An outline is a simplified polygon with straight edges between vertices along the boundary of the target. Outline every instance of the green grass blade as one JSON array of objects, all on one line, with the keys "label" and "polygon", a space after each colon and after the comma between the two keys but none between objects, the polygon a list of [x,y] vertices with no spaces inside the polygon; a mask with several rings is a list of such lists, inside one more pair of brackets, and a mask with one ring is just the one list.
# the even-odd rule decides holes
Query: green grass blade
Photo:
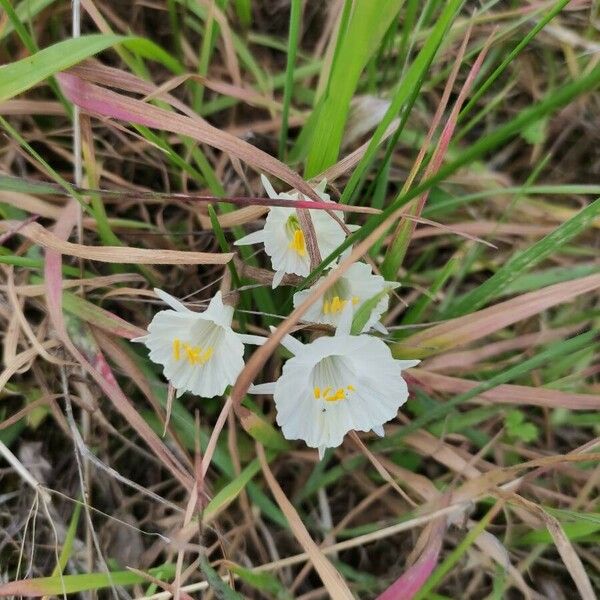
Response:
[{"label": "green grass blade", "polygon": [[467,392],[458,395],[442,404],[438,405],[402,428],[394,435],[376,442],[372,448],[379,450],[395,447],[400,439],[407,434],[428,425],[432,422],[443,418],[456,407],[484,392],[522,376],[554,359],[577,351],[588,346],[594,339],[598,335],[596,331],[590,331],[563,341],[556,342],[534,356],[496,375],[472,388]]},{"label": "green grass blade", "polygon": [[464,166],[487,154],[521,132],[526,125],[556,111],[566,105],[579,96],[596,88],[600,83],[600,65],[596,67],[581,78],[547,94],[541,101],[522,111],[512,120],[483,137],[477,142],[465,149],[452,161],[441,168],[436,174],[405,193],[399,193],[391,204],[380,214],[370,218],[361,229],[351,235],[316,268],[303,283],[302,288],[311,285],[324,271],[327,267],[348,248],[366,237],[395,212],[411,200],[429,189],[434,185],[444,180]]},{"label": "green grass blade", "polygon": [[559,0],[544,17],[539,20],[536,24],[510,52],[506,56],[502,62],[482,84],[472,96],[459,115],[459,121],[467,115],[481,97],[491,86],[505,70],[540,31],[571,1],[569,0]]},{"label": "green grass blade", "polygon": [[58,576],[65,571],[64,570],[72,554],[73,549],[73,545],[77,531],[77,528],[82,508],[82,504],[78,502],[75,505],[67,533],[64,540],[58,563],[55,567],[52,573],[52,576]]},{"label": "green grass blade", "polygon": [[[378,125],[370,141],[366,152],[354,170],[350,179],[344,190],[340,202],[348,203],[365,172],[373,161],[380,142],[385,132],[399,113],[402,106],[412,98],[412,103],[416,98],[426,72],[434,59],[435,55],[460,7],[463,0],[450,0],[446,5],[423,47],[402,79],[399,83],[393,96],[392,101],[382,120]],[[393,139],[397,140],[400,132],[398,130]],[[392,147],[391,143],[387,154],[391,154]]]},{"label": "green grass blade", "polygon": [[285,160],[287,152],[288,123],[289,115],[289,110],[292,96],[294,81],[294,72],[299,33],[302,14],[302,0],[291,0],[290,17],[286,72],[281,123],[281,127],[279,143],[279,154],[280,160]]},{"label": "green grass blade", "polygon": [[399,10],[403,0],[380,0],[376,2],[369,0],[355,0],[346,32],[340,31],[339,35],[343,35],[338,55],[332,69],[326,97],[318,118],[307,160],[305,175],[308,178],[315,176],[337,160],[352,97],[356,89],[361,74],[369,59],[377,49],[379,44]]},{"label": "green grass blade", "polygon": [[[35,578],[19,581],[10,582],[6,584],[0,585],[0,595],[7,595],[42,596],[47,595],[60,596],[64,593],[69,594],[92,590],[97,590],[110,587],[114,585],[123,586],[129,586],[141,583],[147,582],[146,578],[139,574],[129,571],[117,571],[108,573],[94,573]],[[175,571],[175,565],[167,565],[147,571],[154,576],[164,578],[173,578]]]},{"label": "green grass blade", "polygon": [[554,253],[562,246],[586,229],[591,226],[600,213],[600,198],[599,198],[549,234],[529,248],[513,256],[492,276],[481,285],[463,296],[461,300],[455,304],[446,316],[452,318],[478,309],[507,286],[514,282],[520,275]]}]

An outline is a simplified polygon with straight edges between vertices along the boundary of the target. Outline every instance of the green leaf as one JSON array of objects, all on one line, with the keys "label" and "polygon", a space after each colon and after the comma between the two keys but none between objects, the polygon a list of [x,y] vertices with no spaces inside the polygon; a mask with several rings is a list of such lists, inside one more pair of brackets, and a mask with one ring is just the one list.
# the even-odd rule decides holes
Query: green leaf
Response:
[{"label": "green leaf", "polygon": [[385,289],[364,302],[357,310],[354,314],[351,329],[351,334],[356,336],[360,334],[370,318],[373,311],[382,298],[383,298],[389,293],[389,289]]},{"label": "green leaf", "polygon": [[235,499],[248,483],[260,470],[260,464],[257,458],[255,459],[243,469],[241,473],[219,491],[208,504],[205,509],[203,515],[203,519],[209,520],[216,512],[224,507]]},{"label": "green leaf", "polygon": [[442,167],[437,173],[405,193],[400,192],[393,201],[383,212],[368,219],[361,229],[347,237],[340,246],[323,260],[319,266],[303,281],[302,288],[309,286],[324,272],[326,268],[348,248],[365,238],[408,202],[417,197],[464,166],[494,150],[516,135],[529,123],[550,114],[569,103],[579,96],[597,87],[600,83],[600,64],[582,77],[548,93],[541,101],[522,111],[513,119],[484,136],[472,145],[464,150],[451,162]]},{"label": "green leaf", "polygon": [[236,565],[230,565],[229,570],[237,575],[243,581],[254,588],[261,591],[274,596],[279,599],[283,600],[292,599],[292,596],[275,576],[269,573],[255,571]]},{"label": "green leaf", "polygon": [[[60,575],[49,577],[32,578],[26,580],[9,582],[0,586],[0,595],[10,595],[41,596],[45,595],[62,596],[63,593],[70,594],[86,591],[103,589],[113,585],[120,586],[129,586],[149,581],[144,576],[130,571],[114,571],[109,573],[96,573],[72,575]],[[152,575],[159,578],[172,579],[175,573],[175,565],[166,565],[147,571]]]},{"label": "green leaf", "polygon": [[5,101],[27,90],[51,76],[72,66],[108,48],[120,43],[139,54],[162,63],[175,73],[179,73],[183,70],[176,60],[161,48],[149,40],[137,37],[130,37],[108,34],[91,34],[58,42],[30,56],[15,62],[0,67],[0,101]]},{"label": "green leaf", "polygon": [[352,97],[355,91],[361,74],[370,57],[377,49],[393,18],[397,15],[403,0],[355,0],[347,28],[338,32],[338,36],[342,36],[339,51],[334,62],[327,87],[328,91],[319,114],[307,160],[305,174],[307,178],[318,174],[337,160]]},{"label": "green leaf", "polygon": [[354,170],[340,200],[343,203],[349,203],[351,197],[375,156],[381,140],[391,123],[398,115],[401,109],[408,101],[416,99],[415,91],[420,89],[423,79],[461,4],[463,0],[450,0],[445,6],[434,27],[428,36],[421,50],[397,86],[393,94],[390,106],[370,139],[366,152]]},{"label": "green leaf", "polygon": [[43,81],[47,78],[126,39],[124,36],[114,35],[94,34],[62,41],[42,50],[33,55],[12,63],[0,67],[0,101],[7,100]]},{"label": "green leaf", "polygon": [[239,407],[237,410],[241,425],[250,436],[268,448],[279,450],[286,450],[290,448],[289,443],[283,437],[280,432],[276,429],[261,416],[254,412],[252,412],[244,407]]},{"label": "green leaf", "polygon": [[505,288],[516,280],[520,275],[556,252],[558,248],[564,245],[587,228],[591,226],[600,213],[600,197],[583,209],[548,235],[543,238],[529,248],[512,256],[495,274],[478,287],[463,296],[460,301],[455,304],[449,314],[445,316],[450,318],[475,311]]}]

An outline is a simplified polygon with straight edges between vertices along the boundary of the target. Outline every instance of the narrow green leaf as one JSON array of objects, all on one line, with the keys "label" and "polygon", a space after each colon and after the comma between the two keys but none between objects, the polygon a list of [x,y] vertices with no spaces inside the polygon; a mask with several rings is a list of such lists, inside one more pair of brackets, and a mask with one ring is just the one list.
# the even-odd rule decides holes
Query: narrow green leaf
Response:
[{"label": "narrow green leaf", "polygon": [[404,0],[355,0],[346,31],[339,30],[338,36],[342,36],[338,55],[333,65],[326,97],[318,118],[307,160],[305,174],[307,178],[315,176],[337,160],[352,97],[355,91],[361,74],[369,59],[377,49],[379,44],[399,10]]},{"label": "narrow green leaf", "polygon": [[600,213],[600,197],[582,210],[551,233],[540,240],[529,248],[513,256],[492,276],[481,285],[463,296],[461,300],[454,305],[447,316],[451,318],[476,310],[514,281],[526,271],[557,251],[560,247],[564,245],[587,228],[591,226]]}]

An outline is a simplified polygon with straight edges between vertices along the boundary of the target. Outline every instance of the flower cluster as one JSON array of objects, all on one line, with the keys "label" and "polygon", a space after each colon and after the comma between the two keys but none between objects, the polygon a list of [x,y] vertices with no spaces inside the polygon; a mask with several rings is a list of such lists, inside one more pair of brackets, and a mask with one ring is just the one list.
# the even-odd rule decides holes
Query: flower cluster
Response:
[{"label": "flower cluster", "polygon": [[[397,361],[384,341],[367,333],[373,329],[386,332],[379,319],[388,307],[390,291],[399,286],[374,273],[367,263],[354,263],[304,315],[303,322],[335,326],[335,335],[320,337],[306,344],[288,334],[281,343],[293,356],[287,360],[278,381],[250,386],[250,393],[273,395],[277,413],[277,421],[287,439],[302,439],[311,447],[318,448],[321,457],[326,448],[339,446],[350,430],[373,431],[380,436],[384,435],[383,424],[395,417],[398,409],[407,400],[408,392],[402,371],[418,364],[418,360]],[[265,338],[237,333],[232,330],[233,308],[224,304],[219,291],[203,313],[193,312],[176,299],[160,290],[154,291],[171,308],[157,313],[148,327],[148,335],[134,340],[144,343],[150,351],[150,359],[163,366],[163,373],[180,396],[185,391],[204,397],[222,395],[228,386],[233,384],[243,368],[244,344],[261,345]],[[280,284],[285,274],[306,276],[311,272],[305,232],[301,227],[294,207],[271,207],[262,229],[237,241],[236,245],[262,243],[274,271],[273,288]],[[343,213],[335,210],[336,219],[323,210],[309,210],[321,256],[330,255],[344,240]],[[359,335],[351,335],[353,314],[368,302],[372,309]],[[301,196],[296,192],[277,194],[267,179],[262,177],[263,184],[270,198],[294,201]],[[315,287],[294,293],[293,306],[301,304]],[[315,190],[324,201],[329,202],[324,180]]]}]

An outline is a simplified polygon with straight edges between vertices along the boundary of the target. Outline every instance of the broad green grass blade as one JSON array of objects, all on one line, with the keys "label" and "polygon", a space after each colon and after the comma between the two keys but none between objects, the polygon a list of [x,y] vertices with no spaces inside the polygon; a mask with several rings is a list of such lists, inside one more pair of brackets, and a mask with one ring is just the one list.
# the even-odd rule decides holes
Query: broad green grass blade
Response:
[{"label": "broad green grass blade", "polygon": [[21,60],[0,67],[0,101],[5,101],[27,90],[51,76],[76,64],[108,48],[120,43],[143,56],[146,56],[164,64],[176,73],[181,72],[181,68],[176,60],[154,43],[146,39],[107,34],[93,34],[76,38],[66,39]]},{"label": "broad green grass blade", "polygon": [[518,277],[541,261],[557,252],[557,250],[591,225],[600,214],[600,197],[550,234],[549,234],[529,248],[513,256],[491,277],[478,287],[463,296],[461,300],[455,304],[446,316],[450,318],[464,314],[478,309],[503,289],[515,281]]},{"label": "broad green grass blade", "polygon": [[321,108],[308,155],[305,173],[306,178],[313,177],[334,163],[337,159],[350,106],[350,102],[355,91],[361,74],[369,59],[377,49],[389,26],[398,13],[404,0],[355,0],[346,32],[339,32],[344,36],[330,76],[327,95]]}]

